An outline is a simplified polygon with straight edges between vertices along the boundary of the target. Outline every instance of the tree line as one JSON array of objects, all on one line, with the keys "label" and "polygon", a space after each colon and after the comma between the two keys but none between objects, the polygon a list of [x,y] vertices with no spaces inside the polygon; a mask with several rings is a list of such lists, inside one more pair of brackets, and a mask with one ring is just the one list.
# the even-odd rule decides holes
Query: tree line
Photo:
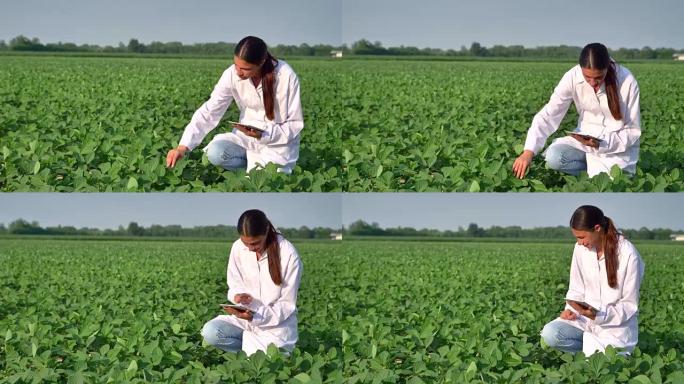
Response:
[{"label": "tree line", "polygon": [[[488,228],[483,228],[474,223],[470,223],[467,228],[460,227],[456,230],[418,229],[408,227],[382,228],[376,223],[368,223],[362,220],[358,220],[349,225],[344,234],[355,236],[411,237],[467,238],[505,238],[572,239],[573,235],[567,226],[528,228],[522,228],[518,226],[492,226]],[[637,229],[619,229],[627,238],[638,240],[670,240],[670,236],[678,232],[668,229],[658,228],[654,229],[643,228]]]},{"label": "tree line", "polygon": [[[469,47],[463,46],[459,49],[420,48],[411,46],[385,47],[378,41],[374,42],[364,39],[354,42],[351,46],[343,45],[335,46],[327,44],[274,45],[268,49],[276,56],[330,56],[332,51],[341,51],[344,55],[409,56],[484,57],[569,59],[574,60],[579,56],[582,47],[562,45],[557,46],[525,47],[521,45],[495,45],[487,48],[475,41]],[[121,42],[116,46],[103,46],[87,44],[78,45],[71,42],[41,43],[39,39],[19,35],[6,42],[0,39],[0,51],[61,52],[77,52],[143,54],[208,55],[225,55],[233,51],[235,43],[223,42],[184,44],[180,42],[165,42],[153,41],[147,44],[141,42],[135,38],[130,39],[127,45]],[[671,60],[674,54],[683,51],[670,48],[652,48],[647,46],[640,48],[621,48],[611,51],[611,55],[618,60],[631,59],[646,59]]]},{"label": "tree line", "polygon": [[[278,228],[285,237],[295,239],[328,239],[332,233],[341,233],[352,236],[413,237],[466,238],[526,238],[549,239],[572,239],[572,235],[567,226],[524,228],[517,226],[494,226],[487,228],[480,227],[475,223],[470,223],[467,228],[460,227],[456,230],[418,229],[407,227],[381,228],[378,223],[368,223],[362,220],[357,220],[344,229],[338,229],[322,227]],[[189,228],[178,225],[154,225],[144,227],[135,222],[130,222],[126,227],[120,226],[116,229],[78,228],[71,226],[43,227],[36,221],[30,222],[23,219],[17,219],[6,226],[0,222],[0,235],[28,235],[121,237],[125,236],[142,237],[197,238],[224,238],[231,239],[239,236],[236,227],[227,225],[197,226]],[[676,231],[661,228],[651,229],[643,227],[639,229],[620,229],[628,238],[638,240],[668,240]]]},{"label": "tree line", "polygon": [[[6,226],[0,223],[0,235],[39,235],[62,236],[89,236],[112,237],[158,237],[181,238],[220,238],[233,239],[239,236],[235,226],[221,225],[186,227],[178,225],[152,225],[148,227],[141,226],[136,222],[131,222],[126,226],[120,226],[116,229],[105,229],[68,226],[43,227],[36,221],[29,222],[23,219],[17,219]],[[328,239],[331,233],[340,231],[332,228],[317,227],[311,228],[304,226],[298,228],[277,228],[286,238],[309,239]]]}]

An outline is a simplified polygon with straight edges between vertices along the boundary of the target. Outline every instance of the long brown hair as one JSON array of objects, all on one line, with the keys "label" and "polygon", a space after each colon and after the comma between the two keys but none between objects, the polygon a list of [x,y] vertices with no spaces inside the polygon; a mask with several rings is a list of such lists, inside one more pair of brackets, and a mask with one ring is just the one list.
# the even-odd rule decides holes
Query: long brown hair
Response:
[{"label": "long brown hair", "polygon": [[264,105],[267,117],[270,121],[275,119],[275,93],[274,89],[275,79],[275,68],[274,63],[278,60],[268,52],[267,45],[262,39],[252,36],[247,36],[238,42],[234,50],[234,55],[250,64],[261,65],[260,73],[263,90]]},{"label": "long brown hair", "polygon": [[592,43],[585,46],[582,50],[579,59],[579,63],[582,68],[588,69],[607,70],[604,82],[608,100],[608,104],[611,114],[615,120],[622,120],[623,116],[620,108],[618,88],[617,75],[615,64],[611,59],[608,50],[603,44],[597,43]]},{"label": "long brown hair", "polygon": [[266,245],[265,247],[268,259],[269,272],[273,282],[277,285],[281,285],[282,281],[279,246],[277,236],[279,234],[263,212],[256,209],[246,211],[239,217],[237,227],[238,232],[242,236],[254,237],[259,236],[266,236]]},{"label": "long brown hair", "polygon": [[602,246],[605,260],[608,283],[610,287],[617,288],[617,280],[618,258],[617,252],[618,238],[621,234],[617,230],[612,220],[603,213],[599,208],[589,205],[583,205],[576,209],[571,218],[570,223],[572,229],[586,231],[594,231],[596,225],[599,225],[604,232]]}]

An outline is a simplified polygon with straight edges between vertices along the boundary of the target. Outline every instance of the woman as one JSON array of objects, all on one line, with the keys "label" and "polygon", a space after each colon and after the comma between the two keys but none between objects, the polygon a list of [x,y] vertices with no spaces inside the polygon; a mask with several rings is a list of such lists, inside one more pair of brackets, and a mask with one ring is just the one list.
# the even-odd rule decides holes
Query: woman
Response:
[{"label": "woman", "polygon": [[572,232],[577,240],[573,253],[569,287],[566,297],[566,305],[559,317],[545,325],[541,333],[542,339],[551,347],[570,353],[582,351],[588,356],[597,351],[604,352],[608,345],[618,348],[623,348],[628,354],[636,346],[638,338],[638,317],[639,291],[644,271],[644,264],[636,248],[618,232],[611,219],[605,216],[599,208],[586,205],[578,208],[574,213],[570,221]]},{"label": "woman", "polygon": [[249,36],[242,39],[236,46],[234,52],[234,63],[224,72],[208,100],[194,114],[190,122],[186,127],[178,146],[167,153],[167,167],[174,167],[177,161],[202,142],[207,133],[216,127],[234,99],[240,111],[239,124],[233,124],[233,132],[216,135],[204,149],[210,162],[227,170],[245,169],[249,171],[257,167],[263,167],[268,163],[278,164],[280,172],[291,173],[296,163],[299,153],[300,133],[304,126],[300,99],[299,80],[290,66],[282,60],[276,60],[268,51],[265,42],[257,37]]},{"label": "woman", "polygon": [[227,277],[228,287],[228,300],[249,310],[243,311],[228,307],[224,309],[229,315],[220,315],[205,324],[201,332],[202,336],[210,344],[227,352],[236,352],[241,349],[250,355],[259,350],[265,351],[270,343],[291,352],[298,338],[296,301],[302,270],[302,264],[294,246],[277,232],[264,213],[258,210],[247,210],[239,217],[237,228],[241,238],[233,243],[228,263]]},{"label": "woman", "polygon": [[542,149],[548,137],[557,130],[571,103],[574,102],[579,116],[577,128],[568,136],[557,139],[547,148],[545,155],[547,167],[573,175],[578,175],[586,170],[590,178],[602,172],[608,172],[615,165],[631,174],[635,174],[639,153],[640,137],[641,133],[640,122],[639,87],[633,75],[624,67],[619,65],[610,58],[607,48],[599,43],[593,43],[584,47],[579,58],[579,64],[566,73],[559,83],[546,106],[536,114],[527,135],[523,153],[514,161],[513,170],[516,177],[523,178],[535,154]]}]

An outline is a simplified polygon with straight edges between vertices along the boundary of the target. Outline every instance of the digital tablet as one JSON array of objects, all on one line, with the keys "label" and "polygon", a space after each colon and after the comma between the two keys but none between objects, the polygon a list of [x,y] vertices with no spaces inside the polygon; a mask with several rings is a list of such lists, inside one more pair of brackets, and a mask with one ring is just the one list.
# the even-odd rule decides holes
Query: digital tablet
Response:
[{"label": "digital tablet", "polygon": [[587,140],[590,139],[596,140],[598,142],[602,142],[603,140],[599,138],[586,134],[580,132],[570,131],[565,131],[567,134],[572,135],[576,135],[581,137]]},{"label": "digital tablet", "polygon": [[567,299],[567,298],[564,300],[574,302],[584,309],[586,310],[587,309],[591,310],[595,313],[598,313],[599,311],[598,309],[585,302],[575,300]]},{"label": "digital tablet", "polygon": [[253,310],[238,304],[220,304],[221,307],[225,309],[226,308],[233,308],[241,312],[254,312]]},{"label": "digital tablet", "polygon": [[229,124],[234,125],[240,125],[248,128],[251,130],[262,132],[266,131],[265,130],[265,129],[251,125],[243,123],[231,121],[228,121]]}]

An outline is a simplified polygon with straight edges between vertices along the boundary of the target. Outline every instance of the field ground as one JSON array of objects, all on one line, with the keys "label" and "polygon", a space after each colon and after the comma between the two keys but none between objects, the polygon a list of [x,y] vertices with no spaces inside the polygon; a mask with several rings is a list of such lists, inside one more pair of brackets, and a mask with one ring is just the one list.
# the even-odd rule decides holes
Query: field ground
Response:
[{"label": "field ground", "polygon": [[[0,191],[626,191],[684,191],[684,130],[680,129],[684,114],[684,67],[678,63],[628,63],[641,87],[642,123],[641,159],[634,179],[618,173],[593,178],[565,176],[546,169],[538,155],[526,180],[513,179],[510,169],[513,161],[520,152],[532,117],[545,103],[570,62],[389,60],[383,59],[334,60],[293,58],[289,62],[300,76],[305,123],[298,166],[291,176],[277,174],[274,169],[258,170],[246,178],[243,172],[224,172],[208,164],[200,151],[195,151],[173,171],[164,168],[165,153],[177,143],[194,110],[206,100],[228,61],[223,59],[116,58],[30,55],[26,56],[0,55],[0,105]],[[576,114],[572,107],[560,131],[575,128]],[[226,115],[225,120],[237,118],[235,106]],[[229,129],[222,122],[214,133]]]},{"label": "field ground", "polygon": [[539,344],[539,330],[560,312],[567,285],[572,244],[530,243],[468,243],[380,241],[295,242],[304,261],[304,273],[298,299],[300,340],[292,356],[286,358],[273,351],[251,357],[223,353],[202,345],[199,331],[203,323],[220,312],[217,305],[225,300],[225,272],[229,243],[176,241],[103,241],[0,239],[0,339],[0,382],[87,381],[240,382],[463,382],[601,382],[678,383],[684,381],[684,310],[682,306],[684,251],[683,245],[644,242],[636,244],[646,262],[646,274],[641,291],[639,347],[632,357],[597,354],[588,359],[543,349]]}]

